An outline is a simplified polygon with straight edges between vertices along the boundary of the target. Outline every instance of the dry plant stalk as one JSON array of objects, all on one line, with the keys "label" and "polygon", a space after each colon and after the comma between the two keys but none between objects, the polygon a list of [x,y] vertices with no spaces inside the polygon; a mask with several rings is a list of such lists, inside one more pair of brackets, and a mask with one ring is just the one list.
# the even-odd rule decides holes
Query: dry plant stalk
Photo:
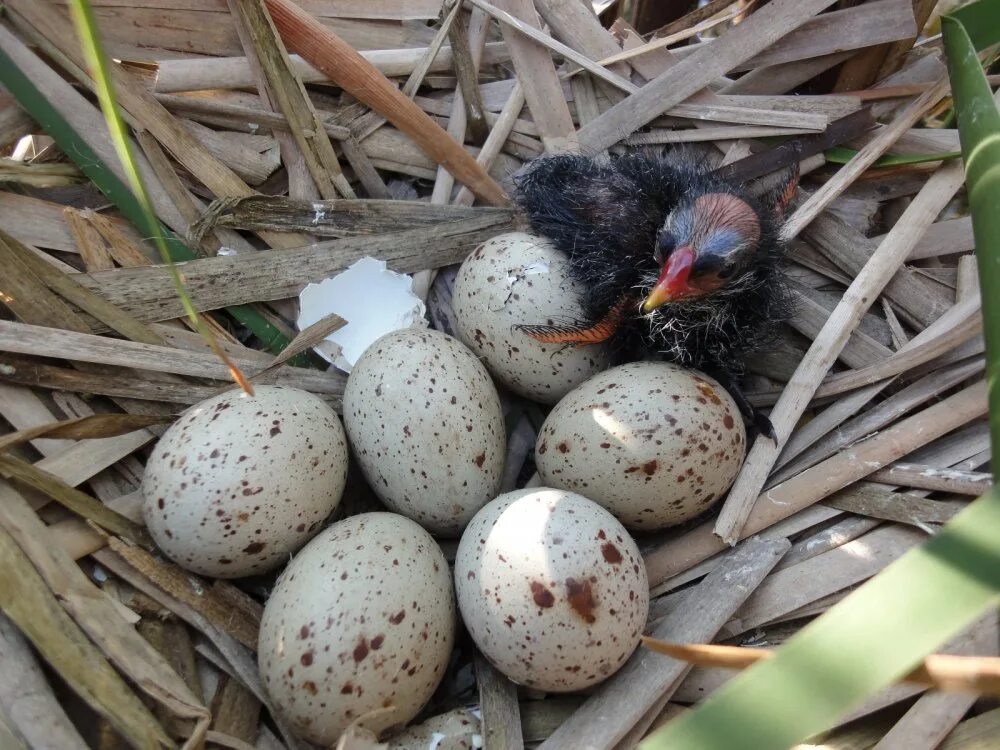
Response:
[{"label": "dry plant stalk", "polygon": [[[850,334],[934,218],[965,181],[962,164],[951,164],[942,167],[931,177],[858,276],[854,280],[801,361],[769,416],[778,441],[762,438],[756,440],[729,493],[715,525],[715,533],[726,543],[733,544],[738,539],[780,451],[826,374],[841,351]],[[940,96],[939,85],[920,107],[913,106],[909,112],[922,112],[928,102]]]},{"label": "dry plant stalk", "polygon": [[157,651],[133,629],[132,623],[123,618],[117,602],[96,587],[70,557],[59,548],[48,544],[46,527],[21,496],[4,483],[0,483],[0,523],[32,562],[67,611],[107,657],[145,692],[180,717],[197,720],[194,732],[184,747],[191,748],[198,746],[211,718],[207,709]]},{"label": "dry plant stalk", "polygon": [[432,158],[451,172],[457,180],[468,186],[479,198],[492,205],[506,205],[507,198],[502,189],[469,154],[415,104],[395,88],[379,71],[335,34],[288,0],[266,0],[272,19],[288,46],[361,101],[366,103],[408,135]]},{"label": "dry plant stalk", "polygon": [[172,743],[151,713],[79,627],[62,608],[31,562],[6,530],[0,529],[0,607],[46,660],[54,667],[79,696],[99,714],[109,720],[122,735],[137,747],[169,749]]},{"label": "dry plant stalk", "polygon": [[248,38],[267,83],[261,82],[267,96],[287,118],[290,131],[304,158],[305,164],[320,195],[326,199],[333,199],[339,194],[346,198],[356,198],[355,193],[343,174],[329,138],[300,78],[296,73],[282,42],[261,0],[229,0],[230,7],[237,22]]},{"label": "dry plant stalk", "polygon": [[[649,654],[637,651],[615,675],[601,685],[589,699],[540,746],[541,750],[550,750],[586,747],[592,750],[610,750],[640,722],[653,721],[672,694],[672,688],[687,670],[683,664],[666,668],[654,667]],[[678,639],[679,634],[704,633],[703,641],[712,638],[770,572],[790,546],[789,541],[756,539],[729,554],[725,561],[692,590],[691,594],[699,603],[697,607],[675,609],[652,632],[659,638]],[[691,640],[687,635],[678,640]]]},{"label": "dry plant stalk", "polygon": [[[856,448],[845,450],[761,494],[740,533],[742,537],[747,537],[791,516],[843,488],[939,437],[987,413],[986,384],[981,381],[904,420],[898,422]],[[651,587],[725,549],[728,545],[713,532],[713,525],[710,521],[646,554],[645,559]]]},{"label": "dry plant stalk", "polygon": [[[921,685],[943,691],[971,693],[996,697],[1000,696],[1000,657],[968,656],[945,654],[932,654],[925,658],[921,664],[903,677],[902,681]],[[774,652],[766,649],[715,645],[679,644],[643,636],[642,644],[651,650],[694,665],[741,670],[774,656]]]}]

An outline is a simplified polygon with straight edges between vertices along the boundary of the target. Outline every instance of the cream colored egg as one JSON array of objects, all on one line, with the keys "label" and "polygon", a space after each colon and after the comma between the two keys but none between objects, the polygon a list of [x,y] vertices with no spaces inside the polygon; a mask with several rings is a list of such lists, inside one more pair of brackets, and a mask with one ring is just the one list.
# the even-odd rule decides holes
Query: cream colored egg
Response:
[{"label": "cream colored egg", "polygon": [[518,325],[543,325],[579,320],[583,317],[581,286],[570,277],[567,258],[543,238],[520,232],[512,232],[492,238],[467,257],[459,270],[453,289],[452,302],[459,338],[482,358],[493,375],[515,393],[545,403],[554,403],[580,383],[610,365],[610,353],[605,345],[571,346],[540,343],[514,327]]},{"label": "cream colored egg", "polygon": [[536,442],[536,467],[543,483],[584,494],[612,512],[629,528],[651,530],[681,524],[708,509],[729,489],[744,460],[746,434],[739,410],[730,395],[714,380],[696,371],[661,362],[641,362],[624,365],[599,374],[568,394],[547,416]]},{"label": "cream colored egg", "polygon": [[615,672],[634,651],[646,621],[649,603],[647,578],[639,550],[622,525],[607,511],[579,494],[556,489],[538,488],[505,493],[482,509],[470,523],[461,540],[455,562],[456,596],[463,620],[478,648],[496,667],[515,682],[541,690],[559,692],[579,690],[598,683]]},{"label": "cream colored egg", "polygon": [[234,389],[190,407],[167,431],[155,447],[146,466],[142,487],[144,520],[160,550],[179,565],[194,572],[215,577],[232,578],[265,572],[287,561],[289,555],[308,541],[339,503],[346,479],[348,454],[346,438],[338,416],[323,400],[303,390],[258,384],[253,397]]},{"label": "cream colored egg", "polygon": [[402,727],[427,703],[445,673],[454,640],[455,614],[450,572],[443,553],[428,533],[408,518],[392,513],[364,513],[331,525],[303,548],[283,572],[265,606],[260,629],[258,660],[263,685],[282,717],[306,740],[331,748],[342,731],[354,720],[367,715],[365,726],[376,732]]},{"label": "cream colored egg", "polygon": [[485,368],[475,356],[456,339],[434,330],[411,328],[393,332],[375,341],[364,353],[351,371],[343,399],[344,421],[356,458],[372,488],[389,508],[410,517],[435,534],[458,536],[477,510],[497,494],[505,455],[506,438],[499,396]]}]

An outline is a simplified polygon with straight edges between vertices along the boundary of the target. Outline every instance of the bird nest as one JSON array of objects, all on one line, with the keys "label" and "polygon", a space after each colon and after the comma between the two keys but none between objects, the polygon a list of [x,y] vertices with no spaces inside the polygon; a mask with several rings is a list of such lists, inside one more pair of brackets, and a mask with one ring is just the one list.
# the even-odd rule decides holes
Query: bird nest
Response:
[{"label": "bird nest", "polygon": [[[5,0],[0,28],[0,259],[0,736],[3,747],[309,747],[274,709],[257,670],[258,630],[276,572],[232,580],[195,575],[159,553],[143,523],[141,481],[152,447],[185,408],[237,386],[283,385],[310,392],[340,412],[348,375],[328,364],[349,351],[323,343],[355,316],[383,317],[396,308],[448,334],[457,331],[451,296],[459,263],[491,237],[527,227],[507,198],[525,164],[552,153],[683,155],[723,181],[767,189],[797,170],[802,178],[782,224],[783,271],[794,310],[746,360],[739,390],[773,427],[776,439],[753,438],[732,489],[711,511],[679,527],[636,536],[651,590],[647,636],[674,644],[673,659],[639,646],[622,672],[586,691],[557,695],[513,684],[460,635],[434,696],[403,733],[376,739],[359,721],[341,738],[347,748],[625,748],[697,707],[753,659],[707,646],[776,647],[942,526],[991,485],[980,302],[973,237],[934,1],[884,0],[833,4],[830,0],[590,3],[573,0],[285,0],[91,1],[139,172],[184,288],[183,297],[158,253],[97,101],[97,87],[64,1]],[[828,727],[823,747],[908,747],[958,747],[976,731],[1000,743],[998,712],[962,694],[937,701],[934,676],[885,688]],[[536,484],[534,447],[549,406],[500,388],[506,433],[502,486],[507,490]],[[384,507],[354,462],[332,522]],[[996,654],[996,617],[970,629],[944,649],[961,656]],[[308,299],[299,295],[368,257],[384,262],[360,283]],[[453,564],[458,542],[442,538],[444,556]]]}]

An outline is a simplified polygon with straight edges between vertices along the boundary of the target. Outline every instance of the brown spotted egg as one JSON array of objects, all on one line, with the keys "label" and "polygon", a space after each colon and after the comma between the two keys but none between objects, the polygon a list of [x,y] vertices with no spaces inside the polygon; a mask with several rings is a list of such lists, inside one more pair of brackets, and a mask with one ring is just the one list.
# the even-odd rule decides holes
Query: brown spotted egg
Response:
[{"label": "brown spotted egg", "polygon": [[200,574],[226,579],[265,572],[287,561],[289,555],[308,541],[338,505],[347,479],[348,453],[346,438],[337,414],[321,399],[305,391],[279,386],[257,385],[253,397],[234,389],[192,406],[167,431],[151,452],[142,483],[144,521],[160,550],[180,566]]},{"label": "brown spotted egg", "polygon": [[333,524],[304,547],[285,569],[267,601],[261,621],[258,649],[259,668],[264,687],[282,717],[306,740],[332,748],[344,728],[361,717],[367,717],[363,725],[377,733],[399,728],[412,719],[430,698],[445,673],[454,640],[455,608],[449,568],[442,551],[424,529],[405,517],[389,513],[364,513]]},{"label": "brown spotted egg", "polygon": [[543,484],[582,493],[612,512],[628,528],[646,530],[658,529],[679,524],[704,512],[729,489],[744,460],[746,436],[742,418],[731,396],[715,381],[701,373],[663,362],[637,362],[611,369],[592,378],[562,399],[546,418],[536,442],[536,466]]},{"label": "brown spotted egg", "polygon": [[514,392],[542,403],[554,403],[580,383],[610,365],[610,351],[603,345],[576,347],[539,343],[514,327],[518,325],[542,325],[581,319],[583,313],[580,301],[584,290],[569,276],[567,257],[542,238],[521,232],[512,232],[492,238],[468,256],[461,266],[455,281],[452,298],[458,336],[482,359],[495,377]]},{"label": "brown spotted egg", "polygon": [[558,489],[536,488],[505,493],[487,505],[473,518],[462,537],[455,560],[456,595],[462,618],[477,647],[498,669],[515,682],[544,691],[563,692],[579,690],[598,683],[614,673],[634,651],[646,621],[649,602],[646,572],[637,546],[620,523],[599,505],[577,494]]},{"label": "brown spotted egg", "polygon": [[498,493],[505,454],[506,436],[499,397],[489,375],[477,358],[456,339],[435,330],[410,328],[393,332],[376,340],[360,357],[351,372],[342,400],[345,426],[358,462],[372,488],[389,508],[410,517],[435,534],[458,536],[475,512]]}]

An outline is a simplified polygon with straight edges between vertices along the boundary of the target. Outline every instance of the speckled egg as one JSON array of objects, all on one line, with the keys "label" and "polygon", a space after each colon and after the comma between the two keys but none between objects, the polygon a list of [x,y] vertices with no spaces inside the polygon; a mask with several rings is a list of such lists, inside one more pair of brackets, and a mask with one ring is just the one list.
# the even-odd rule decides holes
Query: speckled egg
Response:
[{"label": "speckled egg", "polygon": [[390,513],[364,513],[333,524],[311,541],[287,566],[266,603],[260,627],[258,662],[264,687],[283,718],[306,740],[331,748],[344,728],[360,717],[368,716],[363,725],[377,733],[401,727],[415,716],[431,696],[444,675],[453,644],[455,625],[454,599],[448,565],[441,550],[427,532],[408,518]]},{"label": "speckled egg", "polygon": [[581,495],[557,489],[535,488],[506,493],[487,505],[473,518],[461,539],[455,562],[456,595],[464,623],[483,655],[513,681],[537,689],[554,692],[576,691],[595,684],[613,674],[633,652],[645,625],[649,603],[646,573],[638,548],[623,527],[610,513]]},{"label": "speckled egg", "polygon": [[410,328],[396,331],[376,340],[357,361],[346,385],[343,401],[345,427],[357,459],[371,487],[390,509],[412,518],[434,534],[457,536],[475,512],[498,493],[505,454],[506,436],[499,397],[489,375],[477,358],[456,339],[435,330]]},{"label": "speckled egg", "polygon": [[610,353],[605,345],[571,346],[539,343],[514,326],[549,324],[581,319],[583,312],[580,300],[584,290],[569,275],[567,257],[542,238],[521,232],[512,232],[492,238],[468,256],[457,273],[452,298],[458,336],[482,359],[495,377],[514,392],[542,403],[554,403],[580,383],[610,365]]},{"label": "speckled egg", "polygon": [[592,378],[562,399],[546,418],[536,442],[536,466],[543,484],[580,492],[609,510],[628,527],[647,531],[680,524],[704,512],[729,489],[744,460],[746,434],[742,418],[731,396],[715,381],[701,373],[663,362],[637,362],[611,369]]},{"label": "speckled egg", "polygon": [[289,555],[308,541],[339,503],[345,484],[348,462],[347,440],[337,414],[321,399],[303,390],[258,384],[253,397],[234,389],[190,407],[167,431],[151,453],[142,482],[143,514],[147,527],[161,551],[180,566],[200,574],[228,579],[265,572],[285,562]]}]

